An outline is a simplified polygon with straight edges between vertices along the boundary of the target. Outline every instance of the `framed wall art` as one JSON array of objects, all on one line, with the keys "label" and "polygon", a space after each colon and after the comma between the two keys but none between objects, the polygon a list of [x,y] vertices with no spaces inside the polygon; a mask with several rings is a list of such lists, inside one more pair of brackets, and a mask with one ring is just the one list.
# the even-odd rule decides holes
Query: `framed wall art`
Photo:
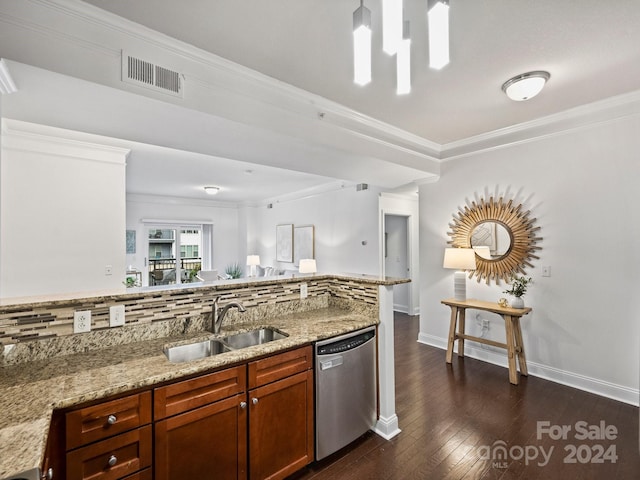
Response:
[{"label": "framed wall art", "polygon": [[303,225],[301,226],[296,226],[294,230],[294,264],[298,264],[301,259],[315,259],[314,242],[314,225]]},{"label": "framed wall art", "polygon": [[293,245],[294,241],[293,234],[293,224],[282,224],[276,226],[276,261],[293,263]]}]

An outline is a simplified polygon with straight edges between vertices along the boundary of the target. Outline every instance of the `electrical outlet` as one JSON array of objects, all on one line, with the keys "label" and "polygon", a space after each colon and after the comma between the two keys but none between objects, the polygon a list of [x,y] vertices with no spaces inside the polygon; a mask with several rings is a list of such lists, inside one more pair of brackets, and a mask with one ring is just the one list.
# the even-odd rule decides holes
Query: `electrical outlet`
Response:
[{"label": "electrical outlet", "polygon": [[550,277],[551,275],[551,267],[549,266],[543,266],[542,269],[542,276],[545,277]]},{"label": "electrical outlet", "polygon": [[106,265],[105,268],[105,275],[107,276],[112,275],[112,265]]},{"label": "electrical outlet", "polygon": [[304,299],[307,298],[308,294],[307,284],[306,283],[302,283],[301,285],[300,283],[300,299]]},{"label": "electrical outlet", "polygon": [[109,310],[109,326],[112,327],[123,326],[125,323],[125,305],[117,305],[115,306],[111,306]]},{"label": "electrical outlet", "polygon": [[74,333],[82,333],[91,331],[91,310],[85,311],[74,311]]},{"label": "electrical outlet", "polygon": [[483,319],[482,322],[482,328],[488,330],[489,328],[490,323],[489,320],[485,319]]}]

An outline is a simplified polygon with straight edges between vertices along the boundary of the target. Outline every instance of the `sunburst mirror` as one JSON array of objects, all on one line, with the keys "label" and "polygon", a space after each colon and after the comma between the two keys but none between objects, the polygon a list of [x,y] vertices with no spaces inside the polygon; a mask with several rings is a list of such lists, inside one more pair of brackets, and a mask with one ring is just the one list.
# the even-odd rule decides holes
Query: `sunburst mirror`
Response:
[{"label": "sunburst mirror", "polygon": [[502,197],[496,202],[491,196],[488,201],[480,199],[478,203],[473,202],[453,215],[453,223],[448,224],[451,230],[448,234],[451,238],[448,243],[457,248],[473,248],[476,253],[476,271],[469,271],[469,278],[477,277],[477,281],[485,280],[488,285],[492,279],[497,285],[502,280],[507,281],[513,276],[520,274],[525,275],[525,267],[532,267],[531,260],[538,259],[534,252],[542,248],[536,244],[543,239],[536,234],[540,227],[534,226],[535,218],[529,218],[530,211],[523,211],[522,204],[514,205],[512,199],[505,203]]}]

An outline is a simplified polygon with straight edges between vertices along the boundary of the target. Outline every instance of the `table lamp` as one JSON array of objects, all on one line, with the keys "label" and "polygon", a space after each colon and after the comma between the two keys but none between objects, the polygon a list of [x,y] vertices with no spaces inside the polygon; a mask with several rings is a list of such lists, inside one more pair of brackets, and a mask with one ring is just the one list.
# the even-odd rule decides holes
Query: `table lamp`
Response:
[{"label": "table lamp", "polygon": [[259,255],[248,255],[247,258],[247,265],[250,266],[250,277],[255,277],[256,275],[256,266],[260,264],[260,259]]},{"label": "table lamp", "polygon": [[471,248],[446,248],[444,258],[443,267],[457,270],[454,274],[454,298],[458,301],[466,301],[466,277],[465,270],[476,270],[475,251]]},{"label": "table lamp", "polygon": [[317,272],[316,261],[315,259],[301,259],[299,263],[299,273],[315,273]]}]

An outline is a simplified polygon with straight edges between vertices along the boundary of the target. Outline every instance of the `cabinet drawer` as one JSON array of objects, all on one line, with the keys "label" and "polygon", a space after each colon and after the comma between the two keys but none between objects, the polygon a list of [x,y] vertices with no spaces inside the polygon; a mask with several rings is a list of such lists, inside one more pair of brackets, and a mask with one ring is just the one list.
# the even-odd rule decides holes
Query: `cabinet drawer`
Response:
[{"label": "cabinet drawer", "polygon": [[81,480],[85,479],[98,480],[112,480],[119,479],[145,468],[150,467],[152,462],[152,429],[150,425],[117,436],[67,453],[67,480]]},{"label": "cabinet drawer", "polygon": [[246,388],[246,370],[244,365],[227,369],[192,379],[154,389],[154,416],[156,420],[175,415],[243,392]]},{"label": "cabinet drawer", "polygon": [[133,474],[122,479],[123,480],[153,480],[152,469],[148,468],[144,470]]},{"label": "cabinet drawer", "polygon": [[258,387],[304,371],[312,368],[312,347],[308,346],[302,348],[276,355],[252,362],[248,363],[248,383],[250,389]]},{"label": "cabinet drawer", "polygon": [[110,401],[73,411],[66,414],[66,446],[68,450],[133,429],[151,422],[151,392],[142,392],[142,393]]}]

